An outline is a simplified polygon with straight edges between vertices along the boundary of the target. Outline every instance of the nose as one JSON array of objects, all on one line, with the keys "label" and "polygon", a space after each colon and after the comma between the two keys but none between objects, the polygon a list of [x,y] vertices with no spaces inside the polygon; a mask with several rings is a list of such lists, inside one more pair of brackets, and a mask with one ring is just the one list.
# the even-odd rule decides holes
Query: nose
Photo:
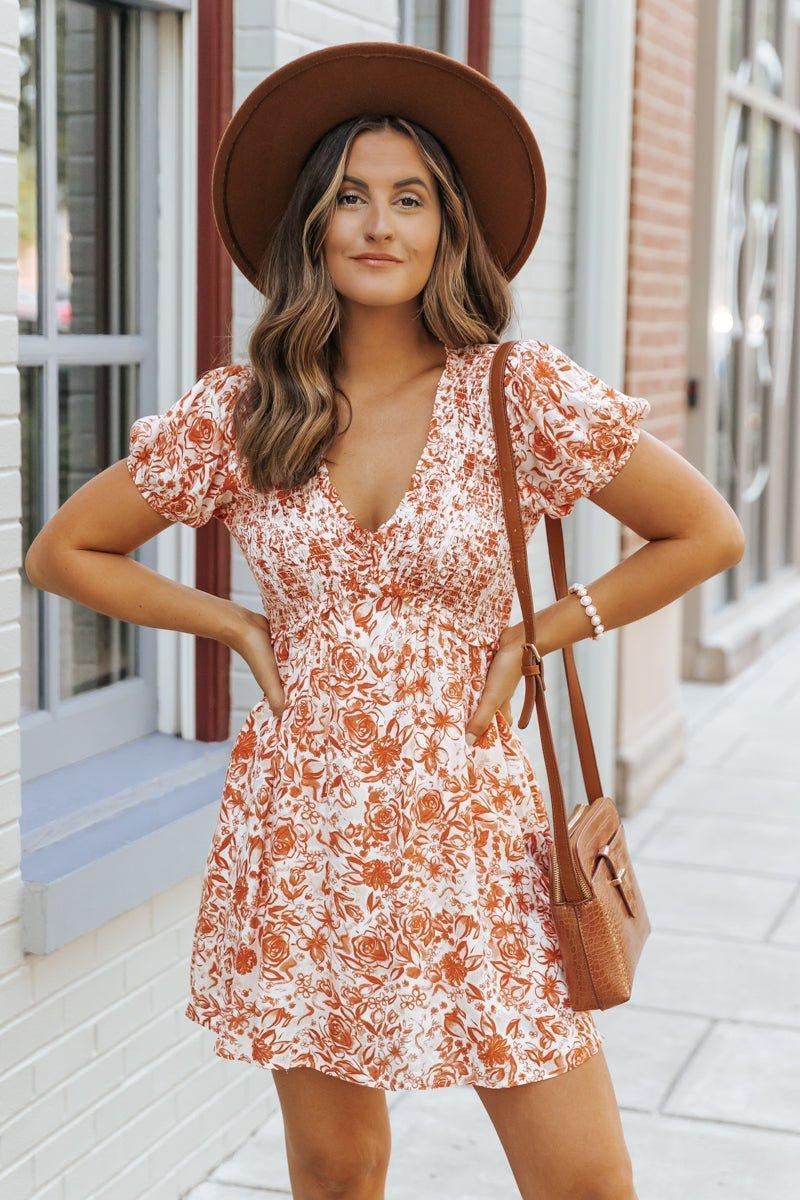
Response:
[{"label": "nose", "polygon": [[365,215],[364,220],[365,224],[364,229],[365,236],[375,240],[381,240],[392,234],[391,215],[387,207],[379,203],[375,203]]}]

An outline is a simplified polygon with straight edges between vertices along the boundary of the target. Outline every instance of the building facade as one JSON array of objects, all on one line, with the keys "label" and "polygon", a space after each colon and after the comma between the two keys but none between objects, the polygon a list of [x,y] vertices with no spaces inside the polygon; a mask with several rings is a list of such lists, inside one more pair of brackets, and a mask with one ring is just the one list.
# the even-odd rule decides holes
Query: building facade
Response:
[{"label": "building facade", "polygon": [[[666,609],[575,650],[605,788],[630,813],[682,759],[684,732],[680,680],[730,678],[800,615],[798,180],[800,128],[800,3],[796,0],[425,0],[276,5],[250,0],[0,0],[0,230],[0,401],[2,405],[3,761],[0,771],[0,1193],[5,1198],[150,1200],[183,1195],[277,1107],[263,1069],[215,1059],[209,1035],[184,1019],[188,963],[200,883],[232,740],[260,692],[242,660],[216,644],[125,624],[32,587],[21,564],[37,530],[81,484],[124,455],[133,419],[165,408],[210,365],[243,358],[258,298],[222,252],[211,218],[209,187],[214,146],[231,112],[266,73],[308,50],[351,40],[401,40],[445,51],[489,74],[525,112],[540,142],[548,177],[548,206],[537,248],[514,282],[516,316],[508,335],[551,341],[613,385],[651,401],[649,428],[702,471],[733,505],[749,537],[744,560]],[[171,527],[135,554],[173,579],[259,607],[252,576],[219,522],[212,528]],[[592,580],[639,545],[636,535],[586,503],[565,522],[571,579]],[[582,785],[557,654],[548,665],[548,705],[558,739],[566,795],[579,801]],[[530,542],[530,569],[537,608],[553,600],[543,527]],[[544,782],[535,716],[523,736]]]}]

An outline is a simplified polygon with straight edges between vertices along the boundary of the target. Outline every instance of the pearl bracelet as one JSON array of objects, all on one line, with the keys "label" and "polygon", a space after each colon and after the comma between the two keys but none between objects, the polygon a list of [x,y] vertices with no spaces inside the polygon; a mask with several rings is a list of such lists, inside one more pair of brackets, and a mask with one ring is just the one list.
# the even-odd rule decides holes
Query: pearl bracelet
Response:
[{"label": "pearl bracelet", "polygon": [[584,585],[580,583],[574,583],[569,586],[568,591],[577,595],[584,609],[592,624],[592,637],[595,641],[604,634],[605,628],[589,593]]}]

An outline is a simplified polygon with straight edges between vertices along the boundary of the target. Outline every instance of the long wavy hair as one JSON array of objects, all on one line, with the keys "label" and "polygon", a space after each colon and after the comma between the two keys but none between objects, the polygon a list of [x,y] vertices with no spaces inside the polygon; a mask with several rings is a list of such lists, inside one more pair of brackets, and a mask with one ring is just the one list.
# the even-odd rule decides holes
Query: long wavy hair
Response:
[{"label": "long wavy hair", "polygon": [[313,476],[340,430],[336,396],[346,396],[333,381],[341,362],[339,298],[323,258],[323,242],[336,209],[337,197],[353,141],[361,131],[393,129],[412,138],[436,182],[442,214],[440,238],[431,272],[420,296],[419,319],[429,334],[449,347],[498,342],[514,310],[509,282],[489,249],[463,183],[443,145],[418,123],[392,115],[366,114],[344,121],[328,130],[312,148],[298,176],[293,194],[260,266],[256,286],[266,300],[249,336],[248,349],[253,377],[235,404],[233,419],[239,457],[256,491],[300,486]]}]

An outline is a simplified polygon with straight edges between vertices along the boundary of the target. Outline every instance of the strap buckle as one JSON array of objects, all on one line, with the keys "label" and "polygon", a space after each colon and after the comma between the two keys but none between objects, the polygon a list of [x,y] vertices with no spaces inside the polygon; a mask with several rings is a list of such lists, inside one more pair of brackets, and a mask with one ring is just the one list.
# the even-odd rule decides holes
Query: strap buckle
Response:
[{"label": "strap buckle", "polygon": [[545,686],[543,675],[543,659],[534,642],[525,642],[522,648],[522,672],[523,676],[539,676],[542,688]]}]

